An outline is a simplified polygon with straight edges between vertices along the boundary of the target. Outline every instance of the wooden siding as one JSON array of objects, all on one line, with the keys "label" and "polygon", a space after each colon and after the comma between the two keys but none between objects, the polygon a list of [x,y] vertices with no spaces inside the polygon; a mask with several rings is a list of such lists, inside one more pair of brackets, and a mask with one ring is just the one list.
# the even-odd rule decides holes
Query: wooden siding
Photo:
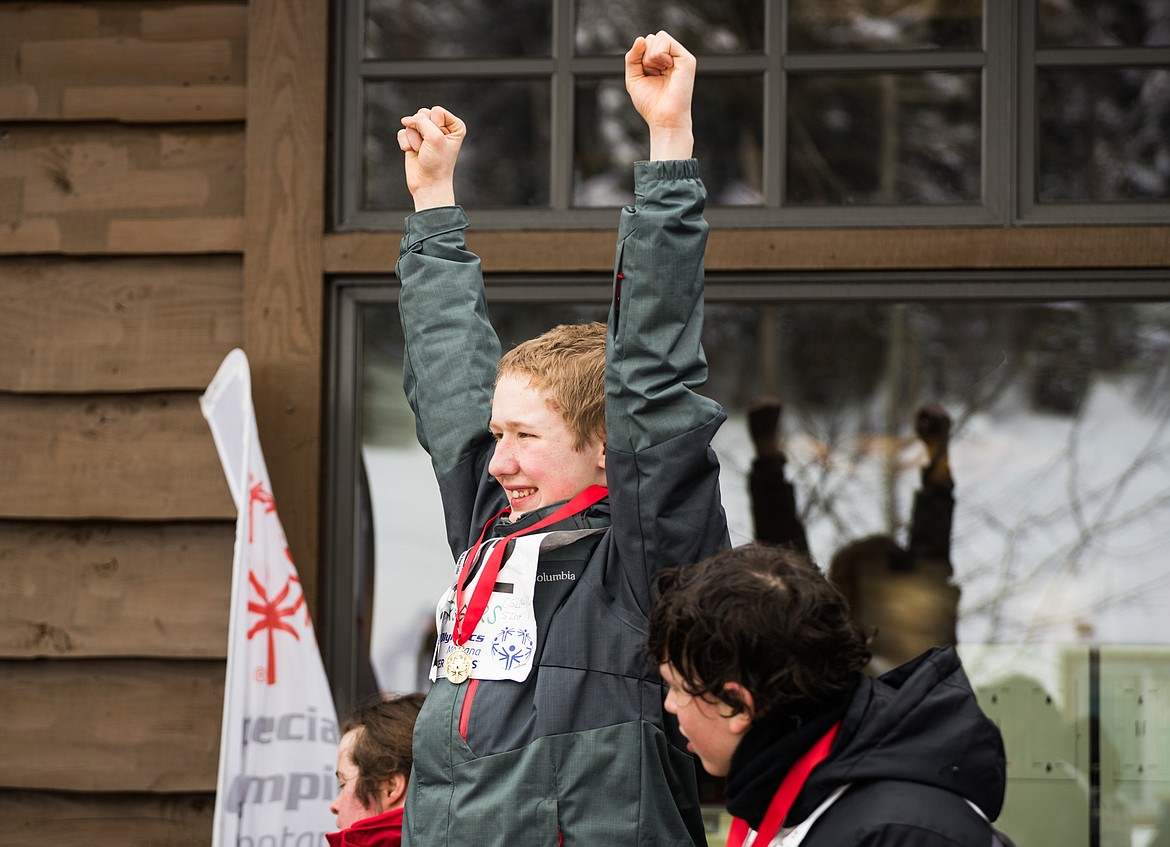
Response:
[{"label": "wooden siding", "polygon": [[241,346],[250,354],[259,423],[280,507],[311,605],[315,595],[323,280],[318,256],[323,218],[327,5],[317,0],[43,2],[0,3],[0,426],[0,725],[0,844],[192,845],[209,843],[221,720],[235,511],[198,399],[229,349]]},{"label": "wooden siding", "polygon": [[247,7],[241,3],[195,3],[171,6],[147,3],[101,2],[97,3],[29,3],[0,5],[0,108],[8,120],[83,120],[110,119],[133,122],[238,121],[244,118]]},{"label": "wooden siding", "polygon": [[89,792],[214,792],[216,778],[224,680],[222,661],[83,660],[0,661],[0,690],[4,690],[4,720],[0,722],[0,754],[5,788],[63,790]]},{"label": "wooden siding", "polygon": [[0,138],[0,240],[5,253],[98,253],[225,252],[241,250],[243,203],[242,163],[243,126],[125,126],[107,123],[75,125],[30,123],[7,126]]},{"label": "wooden siding", "polygon": [[211,842],[214,799],[212,795],[107,794],[93,795],[29,791],[0,791],[0,843],[12,847],[76,847],[80,845],[117,845],[123,847],[207,847]]},{"label": "wooden siding", "polygon": [[225,659],[226,653],[230,578],[235,522],[175,523],[8,521],[0,523],[0,656],[22,659],[35,658],[135,657]]},{"label": "wooden siding", "polygon": [[4,421],[5,437],[0,443],[0,514],[9,518],[49,517],[69,520],[86,518],[151,519],[232,519],[236,512],[207,426],[199,410],[197,396],[188,392],[135,395],[0,395],[0,420]]},{"label": "wooden siding", "polygon": [[180,388],[200,391],[209,383],[226,352],[242,343],[242,267],[238,256],[163,257],[153,256],[102,259],[0,258],[0,391],[43,393],[137,391]]}]

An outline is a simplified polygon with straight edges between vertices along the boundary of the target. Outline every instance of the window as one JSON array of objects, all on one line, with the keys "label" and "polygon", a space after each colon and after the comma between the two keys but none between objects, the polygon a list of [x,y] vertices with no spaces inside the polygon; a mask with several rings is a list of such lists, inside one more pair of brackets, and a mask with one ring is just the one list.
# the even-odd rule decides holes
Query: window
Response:
[{"label": "window", "polygon": [[[529,232],[612,229],[631,192],[630,164],[645,155],[646,137],[621,85],[621,57],[632,34],[666,27],[698,54],[696,153],[710,196],[708,218],[716,229],[864,227],[897,240],[911,227],[945,227],[986,238],[960,261],[973,264],[1003,246],[1017,271],[782,271],[709,274],[705,343],[711,375],[705,388],[730,414],[716,442],[733,543],[753,538],[747,403],[763,393],[781,397],[786,469],[814,555],[826,568],[846,543],[876,534],[905,549],[925,450],[912,429],[918,405],[937,401],[953,420],[950,453],[957,503],[949,540],[957,587],[959,648],[985,709],[1003,728],[1009,759],[1008,801],[999,823],[1023,847],[1049,844],[1150,846],[1170,825],[1170,642],[1160,621],[1170,601],[1170,341],[1170,275],[1155,249],[1127,268],[1053,270],[1052,232],[1099,244],[1119,225],[1170,223],[1170,25],[1166,0],[955,0],[943,3],[890,0],[368,0],[337,4],[333,229],[385,246],[410,206],[394,136],[400,115],[441,102],[470,124],[455,187],[474,224],[522,255]],[[427,457],[418,448],[402,389],[396,282],[346,267],[331,282],[327,521],[326,658],[342,703],[364,690],[422,688],[435,604],[453,569]],[[561,321],[604,319],[610,294],[608,273],[537,274],[516,261],[517,273],[489,278],[491,315],[506,347]],[[1131,227],[1132,241],[1161,238],[1159,226]],[[581,239],[601,233],[554,232],[554,238]]]},{"label": "window", "polygon": [[633,34],[664,26],[679,36],[701,59],[695,106],[697,151],[711,195],[711,222],[728,226],[969,225],[1034,222],[1151,222],[1170,218],[1170,53],[1162,0],[1026,1],[1016,5],[969,0],[939,4],[894,0],[857,2],[710,0],[664,3],[641,0],[449,0],[368,0],[363,4],[338,3],[341,68],[337,101],[335,229],[396,229],[410,204],[395,138],[399,116],[438,102],[465,118],[471,131],[457,173],[457,198],[496,228],[609,227],[613,208],[630,200],[630,162],[645,155],[645,131],[623,92],[621,58]]},{"label": "window", "polygon": [[[1161,623],[1170,602],[1170,575],[1164,552],[1170,540],[1170,304],[1164,274],[1059,273],[1014,277],[997,274],[714,276],[709,280],[704,340],[711,371],[703,392],[721,401],[729,415],[715,444],[722,466],[722,490],[734,544],[750,541],[755,531],[747,482],[755,455],[744,412],[751,399],[773,393],[784,401],[780,429],[797,503],[813,554],[826,569],[849,542],[880,536],[905,550],[925,452],[912,427],[918,404],[936,401],[953,420],[949,453],[956,502],[949,555],[960,592],[957,641],[986,710],[1003,727],[1009,756],[1009,794],[1000,825],[1022,845],[1050,843],[1055,826],[1071,844],[1086,844],[1095,825],[1104,845],[1138,843],[1150,835],[1169,784],[1164,772],[1170,734],[1170,642]],[[333,587],[360,619],[372,622],[372,638],[350,626],[345,643],[328,638],[332,674],[349,662],[356,690],[367,644],[379,687],[393,691],[427,687],[422,669],[430,659],[434,605],[453,569],[428,458],[419,449],[401,387],[402,345],[394,286],[351,279],[335,286],[336,404],[332,425],[339,477],[368,485],[341,483],[331,561],[360,563],[354,582]],[[506,346],[562,321],[605,318],[608,280],[588,275],[539,285],[520,277],[489,281],[491,315]],[[919,607],[907,621],[916,626],[929,614]]]},{"label": "window", "polygon": [[1165,220],[1165,205],[1170,198],[1170,31],[1165,2],[1108,2],[1101,0],[1071,4],[1041,0],[1036,18],[1024,17],[1020,35],[1027,61],[1021,81],[1022,103],[1030,105],[1030,114],[1020,123],[1021,150],[1036,150],[1036,157],[1021,158],[1021,212],[1028,219],[1064,221],[1109,216],[1116,220]]}]

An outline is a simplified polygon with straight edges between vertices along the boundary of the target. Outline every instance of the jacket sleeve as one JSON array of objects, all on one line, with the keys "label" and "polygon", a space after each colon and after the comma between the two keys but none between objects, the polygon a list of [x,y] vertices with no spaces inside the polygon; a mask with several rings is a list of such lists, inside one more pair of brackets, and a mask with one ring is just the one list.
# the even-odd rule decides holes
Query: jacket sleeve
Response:
[{"label": "jacket sleeve", "polygon": [[909,550],[912,558],[917,561],[930,560],[944,564],[949,570],[952,527],[955,502],[949,486],[925,484],[915,493],[910,531]]},{"label": "jacket sleeve", "polygon": [[489,322],[479,258],[467,250],[463,232],[469,223],[461,207],[441,207],[408,216],[396,271],[402,286],[399,305],[405,339],[404,388],[415,418],[418,440],[431,457],[443,499],[449,543],[456,557],[467,547],[492,445],[489,429],[493,380],[501,351],[497,337]]},{"label": "jacket sleeve", "polygon": [[757,456],[752,463],[749,474],[749,488],[755,540],[775,544],[786,544],[799,551],[809,552],[806,532],[798,512],[795,489],[785,474],[786,460],[781,456]]},{"label": "jacket sleeve", "polygon": [[727,529],[718,489],[719,466],[709,442],[726,416],[718,403],[695,392],[708,376],[701,341],[703,322],[703,260],[708,228],[703,216],[705,191],[693,160],[642,162],[635,164],[635,206],[623,209],[615,261],[614,292],[608,327],[606,385],[607,467],[615,540],[623,576],[639,603],[648,604],[654,576],[662,567],[689,564],[727,546]]},{"label": "jacket sleeve", "polygon": [[[856,840],[852,842],[857,847],[958,847],[963,841],[931,830],[907,824],[887,824],[857,835]],[[987,833],[987,844],[991,843],[991,832]]]}]

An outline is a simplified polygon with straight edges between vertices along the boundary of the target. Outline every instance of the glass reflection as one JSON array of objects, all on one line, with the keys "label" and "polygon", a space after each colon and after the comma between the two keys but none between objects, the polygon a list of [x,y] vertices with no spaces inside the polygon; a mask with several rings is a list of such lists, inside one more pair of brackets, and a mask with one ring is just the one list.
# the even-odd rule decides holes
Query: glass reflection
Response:
[{"label": "glass reflection", "polygon": [[[779,429],[810,550],[824,563],[847,542],[872,533],[903,534],[928,448],[914,433],[914,414],[922,401],[941,403],[952,420],[949,449],[957,501],[951,556],[963,594],[958,640],[965,643],[1165,643],[1161,617],[1170,600],[1170,572],[1164,560],[1170,529],[1170,305],[1086,303],[742,306],[708,303],[704,341],[711,373],[704,391],[722,403],[730,416],[717,441],[725,476],[725,500],[736,544],[754,537],[746,479],[755,454],[746,416],[747,404],[760,394],[776,395],[784,404]],[[365,448],[392,447],[408,454],[415,450],[412,420],[401,396],[401,342],[395,310],[368,309],[362,423]],[[603,307],[556,305],[495,308],[492,314],[506,345],[528,337],[561,320],[603,319]],[[374,510],[381,517],[399,521],[399,508]],[[387,480],[371,472],[371,490],[381,491]],[[421,481],[413,467],[392,477]],[[400,523],[397,534],[413,532],[411,523]]]},{"label": "glass reflection", "polygon": [[[757,76],[711,76],[697,78],[694,99],[696,153],[711,205],[757,205],[762,203],[762,79]],[[631,163],[648,156],[648,138],[645,125],[631,106],[621,80],[579,80],[575,92],[573,205],[578,207],[619,206],[633,202]]]},{"label": "glass reflection", "polygon": [[924,3],[919,0],[789,0],[788,25],[788,47],[795,51],[955,49],[979,49],[982,39],[982,0],[951,0],[941,3]]},{"label": "glass reflection", "polygon": [[[1170,754],[1170,643],[1163,623],[1170,593],[1170,304],[1089,302],[850,304],[708,304],[704,340],[711,372],[703,391],[721,402],[729,415],[715,443],[722,466],[722,495],[736,545],[759,534],[749,482],[764,451],[753,437],[749,407],[762,394],[780,399],[774,429],[782,476],[792,488],[794,511],[812,555],[829,570],[838,552],[860,540],[881,539],[884,557],[866,563],[870,592],[890,567],[902,582],[915,570],[915,492],[925,489],[938,448],[915,422],[922,403],[937,403],[950,419],[946,453],[954,503],[942,553],[958,596],[957,642],[982,703],[1003,729],[1009,762],[1008,800],[1000,825],[1023,847],[1063,844],[1153,844],[1165,786],[1157,775]],[[371,654],[379,686],[387,691],[426,690],[419,659],[429,657],[434,606],[453,569],[429,462],[418,446],[402,390],[402,338],[395,307],[378,305],[364,310],[360,411],[362,455],[368,477],[376,557]],[[507,347],[558,322],[604,318],[603,305],[495,305],[492,316]],[[885,611],[888,627],[921,628],[929,596],[903,590]]]},{"label": "glass reflection", "polygon": [[1116,69],[1040,69],[1037,73],[1037,104],[1039,143],[1037,196],[1040,202],[1111,202],[1170,199],[1170,68],[1120,68]]},{"label": "glass reflection", "polygon": [[1162,0],[1040,0],[1038,22],[1038,42],[1040,47],[1164,46],[1170,44],[1170,7]]},{"label": "glass reflection", "polygon": [[504,58],[551,55],[552,0],[445,0],[441,3],[422,0],[365,0],[364,55],[366,59]]},{"label": "glass reflection", "polygon": [[549,81],[480,79],[469,82],[443,81],[387,81],[367,84],[365,95],[365,145],[363,153],[363,210],[413,209],[413,202],[406,188],[402,154],[396,140],[401,117],[425,106],[444,105],[468,123],[468,141],[462,148],[455,176],[457,202],[469,208],[544,206],[549,205]]},{"label": "glass reflection", "polygon": [[978,202],[981,189],[981,80],[979,72],[932,72],[916,74],[794,75],[790,77],[788,115],[787,201],[795,204],[824,205],[912,203],[929,205]]},{"label": "glass reflection", "polygon": [[764,0],[675,0],[667,4],[651,0],[577,0],[574,33],[575,52],[579,55],[624,54],[634,36],[664,29],[676,37],[695,54],[757,53],[762,51],[765,28]]}]

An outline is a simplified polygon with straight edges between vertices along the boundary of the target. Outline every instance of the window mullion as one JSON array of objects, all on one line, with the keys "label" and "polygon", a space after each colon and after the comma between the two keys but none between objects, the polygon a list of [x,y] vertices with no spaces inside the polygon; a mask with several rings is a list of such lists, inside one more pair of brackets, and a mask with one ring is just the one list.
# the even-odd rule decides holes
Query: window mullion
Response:
[{"label": "window mullion", "polygon": [[972,69],[984,67],[986,58],[983,50],[933,50],[909,52],[853,52],[804,54],[786,54],[784,62],[788,72],[891,72],[925,70],[936,71]]},{"label": "window mullion", "polygon": [[1037,138],[1037,114],[1035,101],[1036,81],[1036,0],[1022,0],[1024,8],[1020,16],[1017,45],[1018,99],[1015,112],[1017,120],[1015,136],[1017,149],[1014,157],[1017,171],[1015,213],[1017,219],[1028,217],[1035,209],[1038,149]]},{"label": "window mullion", "polygon": [[1075,67],[1080,68],[1128,66],[1126,67],[1163,66],[1170,64],[1170,48],[1124,47],[1086,47],[1084,48],[1047,48],[1035,50],[1035,66],[1040,67]]},{"label": "window mullion", "polygon": [[364,60],[358,63],[359,74],[366,79],[447,79],[466,80],[485,77],[498,78],[520,78],[551,74],[556,70],[557,62],[556,58],[534,57],[512,59],[481,58],[475,59],[409,60]]},{"label": "window mullion", "polygon": [[787,80],[784,65],[788,3],[768,4],[765,13],[765,35],[764,48],[767,64],[764,74],[762,177],[765,209],[783,207],[786,178],[787,144],[787,131],[785,117],[787,94]]},{"label": "window mullion", "polygon": [[986,57],[983,75],[982,121],[982,165],[983,169],[982,200],[993,220],[1005,225],[1015,217],[1015,163],[1019,157],[1019,138],[1015,130],[1017,92],[1012,82],[1016,77],[1015,20],[1007,4],[988,4],[985,11],[983,47]]},{"label": "window mullion", "polygon": [[572,0],[558,0],[554,3],[552,48],[553,60],[550,81],[551,122],[549,138],[551,148],[549,157],[550,179],[550,206],[554,212],[567,210],[571,207],[573,179],[574,135],[573,131],[574,83],[572,59],[574,14]]}]

